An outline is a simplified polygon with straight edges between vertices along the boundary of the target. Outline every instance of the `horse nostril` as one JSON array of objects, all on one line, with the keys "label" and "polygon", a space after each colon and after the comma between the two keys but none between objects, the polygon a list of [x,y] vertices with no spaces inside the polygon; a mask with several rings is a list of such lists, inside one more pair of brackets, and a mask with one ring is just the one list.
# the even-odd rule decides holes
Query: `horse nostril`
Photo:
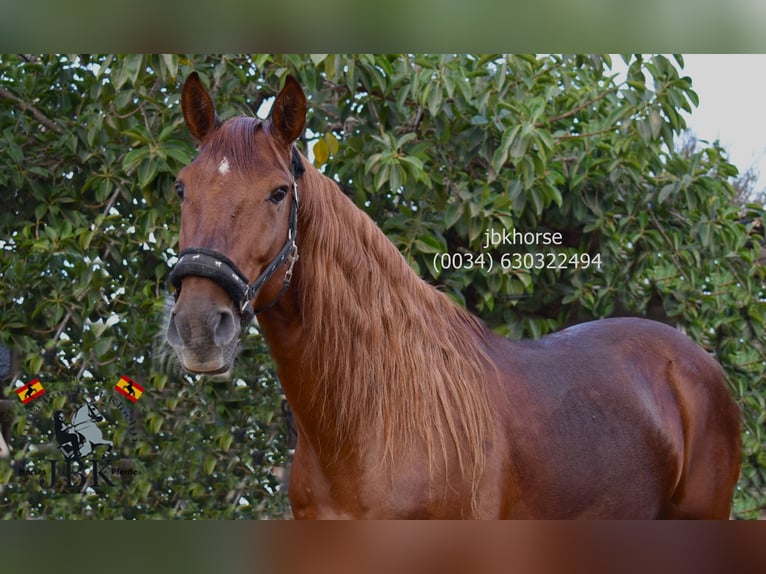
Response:
[{"label": "horse nostril", "polygon": [[173,347],[179,349],[184,346],[184,342],[178,330],[176,323],[176,313],[171,313],[170,319],[168,325],[166,336],[168,343]]},{"label": "horse nostril", "polygon": [[167,328],[166,337],[168,344],[178,351],[189,350],[204,350],[210,347],[224,348],[229,347],[239,334],[239,325],[233,312],[225,307],[214,306],[205,310],[193,309],[189,312],[183,310],[171,313]]},{"label": "horse nostril", "polygon": [[237,336],[237,329],[232,311],[226,310],[218,313],[213,328],[214,341],[215,345],[222,347],[226,346]]}]

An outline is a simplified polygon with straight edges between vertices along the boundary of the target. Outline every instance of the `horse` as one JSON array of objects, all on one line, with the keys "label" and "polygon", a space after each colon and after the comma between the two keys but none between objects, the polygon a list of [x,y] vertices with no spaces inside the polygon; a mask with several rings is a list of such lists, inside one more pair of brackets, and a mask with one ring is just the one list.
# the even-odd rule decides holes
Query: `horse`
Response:
[{"label": "horse", "polygon": [[57,411],[54,415],[54,425],[55,433],[61,453],[68,459],[81,459],[94,451],[97,446],[108,446],[102,457],[107,457],[113,448],[113,442],[105,439],[97,424],[105,419],[95,404],[87,400],[86,403],[77,409],[71,420],[71,425],[66,425],[62,411]]},{"label": "horse", "polygon": [[198,155],[179,171],[174,186],[180,202],[179,256],[169,278],[176,297],[165,336],[187,372],[204,374],[225,373],[231,369],[242,330],[255,316],[272,356],[298,432],[288,492],[294,518],[616,518],[728,518],[740,462],[740,417],[721,366],[702,348],[671,326],[639,318],[613,318],[579,324],[536,340],[508,341],[418,276],[373,221],[299,151],[295,143],[304,130],[308,103],[299,82],[288,74],[267,119],[242,116],[221,121],[197,72],[192,72],[182,87],[182,110],[186,126],[198,144]]}]

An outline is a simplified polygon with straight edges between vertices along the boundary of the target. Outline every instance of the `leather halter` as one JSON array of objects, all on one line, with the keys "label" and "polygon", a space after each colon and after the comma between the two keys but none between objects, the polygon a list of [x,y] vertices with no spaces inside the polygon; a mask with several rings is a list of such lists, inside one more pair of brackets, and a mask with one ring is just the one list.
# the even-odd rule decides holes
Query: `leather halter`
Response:
[{"label": "leather halter", "polygon": [[[176,301],[181,291],[183,278],[191,275],[210,279],[224,289],[236,304],[242,326],[249,324],[255,314],[268,310],[274,306],[290,285],[295,264],[299,257],[296,241],[297,233],[297,215],[299,200],[297,182],[294,181],[292,186],[293,196],[291,205],[287,240],[277,255],[254,281],[250,282],[246,276],[228,257],[217,251],[200,247],[187,248],[180,252],[178,260],[169,277],[169,282],[175,289],[174,293]],[[256,309],[252,307],[252,300],[263,285],[286,263],[290,263],[281,288],[275,299],[268,304]]]}]

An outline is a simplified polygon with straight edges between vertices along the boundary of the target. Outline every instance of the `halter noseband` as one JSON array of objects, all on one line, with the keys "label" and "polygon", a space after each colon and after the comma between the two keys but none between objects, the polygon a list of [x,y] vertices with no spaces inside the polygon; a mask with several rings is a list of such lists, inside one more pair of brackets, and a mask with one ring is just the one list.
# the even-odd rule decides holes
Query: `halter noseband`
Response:
[{"label": "halter noseband", "polygon": [[[299,199],[297,183],[293,181],[293,199],[291,203],[287,240],[278,254],[266,267],[262,273],[251,283],[241,270],[226,256],[214,250],[198,247],[187,248],[180,252],[178,260],[169,277],[169,282],[175,289],[174,293],[176,300],[180,294],[183,278],[191,275],[210,279],[223,288],[236,304],[240,317],[242,326],[249,324],[255,314],[268,310],[274,306],[290,285],[295,264],[299,257],[296,241],[297,233],[297,215]],[[252,305],[252,300],[263,285],[275,274],[277,270],[289,261],[289,266],[286,272],[281,289],[273,301],[264,306],[254,309]]]}]

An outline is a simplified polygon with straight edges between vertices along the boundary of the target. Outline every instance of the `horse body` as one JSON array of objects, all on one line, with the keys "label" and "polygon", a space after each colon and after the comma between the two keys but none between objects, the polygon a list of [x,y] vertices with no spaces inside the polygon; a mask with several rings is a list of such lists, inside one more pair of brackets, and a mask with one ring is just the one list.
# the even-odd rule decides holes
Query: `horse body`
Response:
[{"label": "horse body", "polygon": [[[415,275],[399,252],[335,184],[299,157],[297,167],[291,145],[303,130],[307,101],[291,77],[274,103],[271,123],[241,117],[221,124],[198,77],[188,78],[182,98],[187,127],[200,142],[200,155],[178,175],[177,191],[183,200],[180,247],[202,263],[179,265],[170,277],[179,290],[167,334],[184,367],[193,372],[223,372],[231,367],[238,339],[237,319],[250,320],[246,310],[254,308],[299,429],[288,494],[297,518],[474,518],[586,518],[727,517],[739,466],[739,417],[719,365],[704,351],[675,329],[643,319],[611,319],[575,326],[537,341],[511,342],[490,332],[483,324]],[[219,266],[227,276],[260,277],[239,296],[230,279],[215,277]],[[294,240],[299,256],[270,265]],[[297,211],[297,240],[288,221]]]},{"label": "horse body", "polygon": [[509,463],[515,483],[513,500],[507,511],[509,516],[560,518],[617,518],[728,517],[731,494],[739,474],[739,414],[725,387],[725,378],[718,364],[705,352],[677,330],[660,323],[628,318],[603,320],[579,325],[533,342],[511,343],[497,364],[508,375],[503,382],[510,402],[504,421],[512,452]]}]

